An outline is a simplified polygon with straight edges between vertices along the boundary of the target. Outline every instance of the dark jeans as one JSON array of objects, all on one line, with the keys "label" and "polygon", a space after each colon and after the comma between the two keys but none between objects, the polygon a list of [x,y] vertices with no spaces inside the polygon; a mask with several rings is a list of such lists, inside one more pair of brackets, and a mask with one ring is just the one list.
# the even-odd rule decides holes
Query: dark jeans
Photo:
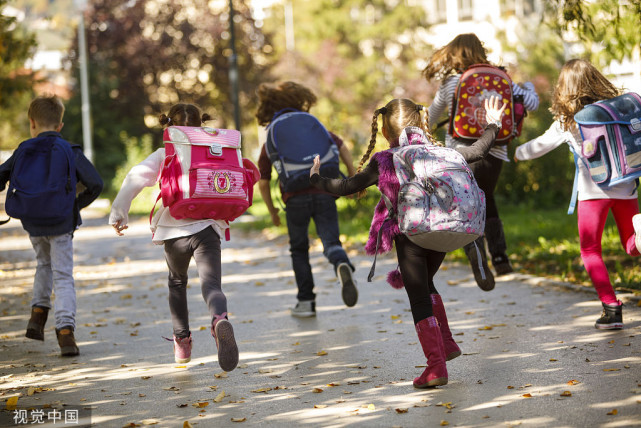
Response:
[{"label": "dark jeans", "polygon": [[314,220],[316,231],[322,242],[324,250],[323,254],[334,267],[335,272],[339,264],[346,263],[354,270],[339,239],[338,215],[334,196],[325,194],[304,194],[291,197],[286,201],[286,217],[290,243],[290,250],[293,268],[298,289],[297,300],[302,301],[315,300],[315,295],[313,291],[314,285],[311,266],[309,260],[309,239],[308,232],[310,220]]},{"label": "dark jeans", "polygon": [[188,269],[192,256],[196,263],[201,286],[202,295],[208,307],[211,317],[227,312],[227,301],[221,287],[221,253],[220,238],[211,226],[193,235],[164,241],[165,256],[169,270],[168,282],[169,290],[169,303],[174,333],[178,337],[187,337],[190,331],[189,326],[187,295]]},{"label": "dark jeans", "polygon": [[409,298],[412,315],[415,324],[433,315],[432,307],[431,294],[438,294],[433,281],[435,275],[438,271],[447,253],[422,248],[409,240],[406,236],[401,234],[396,237],[395,241],[397,256],[399,267],[405,288]]},{"label": "dark jeans", "polygon": [[486,219],[499,218],[499,215],[494,195],[494,191],[496,187],[504,161],[501,160],[491,155],[487,155],[484,159],[474,162],[469,165],[480,188],[484,191],[486,198]]}]

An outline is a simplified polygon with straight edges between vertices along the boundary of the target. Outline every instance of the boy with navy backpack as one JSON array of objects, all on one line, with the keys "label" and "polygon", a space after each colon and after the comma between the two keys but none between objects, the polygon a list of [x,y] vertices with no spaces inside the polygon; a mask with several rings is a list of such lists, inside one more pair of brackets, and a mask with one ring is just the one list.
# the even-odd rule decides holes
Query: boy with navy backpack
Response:
[{"label": "boy with navy backpack", "polygon": [[[34,280],[31,316],[26,331],[27,338],[44,341],[44,329],[51,306],[51,293],[55,290],[55,321],[56,333],[62,356],[74,356],[80,354],[74,338],[76,307],[76,298],[73,275],[73,231],[82,224],[79,211],[95,200],[102,191],[103,182],[95,168],[84,155],[80,146],[71,144],[62,138],[61,133],[64,107],[59,98],[54,96],[39,96],[31,102],[28,112],[31,139],[22,142],[9,159],[0,166],[0,192],[9,181],[5,209],[8,215],[21,220],[23,227],[28,233],[36,255],[37,265]],[[77,194],[76,183],[83,185],[84,190]]]},{"label": "boy with navy backpack", "polygon": [[260,174],[259,189],[275,225],[280,226],[279,209],[274,206],[270,186],[272,165],[278,174],[279,185],[285,209],[293,268],[298,289],[296,306],[290,310],[293,317],[312,317],[316,315],[313,275],[309,259],[309,244],[308,229],[312,218],[324,249],[323,253],[332,265],[341,284],[343,301],[349,308],[357,303],[358,293],[352,275],[354,268],[340,242],[337,210],[334,196],[312,187],[309,182],[309,172],[316,154],[322,159],[325,176],[339,177],[339,158],[345,164],[350,175],[355,173],[350,152],[339,137],[331,133],[308,111],[316,102],[316,97],[310,89],[293,82],[284,82],[277,86],[261,85],[258,90],[259,106],[256,115],[259,124],[267,127],[267,142],[262,146],[258,164]]}]

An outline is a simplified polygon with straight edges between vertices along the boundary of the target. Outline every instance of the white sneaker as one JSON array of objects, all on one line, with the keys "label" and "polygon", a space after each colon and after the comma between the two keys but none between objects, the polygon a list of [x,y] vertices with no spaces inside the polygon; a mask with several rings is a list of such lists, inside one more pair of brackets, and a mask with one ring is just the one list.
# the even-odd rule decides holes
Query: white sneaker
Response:
[{"label": "white sneaker", "polygon": [[295,307],[291,308],[291,314],[292,316],[301,318],[314,317],[316,316],[315,301],[299,301]]},{"label": "white sneaker", "polygon": [[632,221],[635,233],[635,244],[637,249],[641,254],[641,214],[637,214],[632,217]]}]

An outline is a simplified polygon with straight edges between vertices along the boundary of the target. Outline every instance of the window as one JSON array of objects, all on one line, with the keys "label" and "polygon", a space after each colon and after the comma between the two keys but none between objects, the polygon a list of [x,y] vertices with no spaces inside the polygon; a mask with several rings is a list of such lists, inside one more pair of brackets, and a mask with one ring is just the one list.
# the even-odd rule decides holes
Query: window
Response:
[{"label": "window", "polygon": [[466,20],[471,20],[473,17],[473,0],[457,0],[459,21]]}]

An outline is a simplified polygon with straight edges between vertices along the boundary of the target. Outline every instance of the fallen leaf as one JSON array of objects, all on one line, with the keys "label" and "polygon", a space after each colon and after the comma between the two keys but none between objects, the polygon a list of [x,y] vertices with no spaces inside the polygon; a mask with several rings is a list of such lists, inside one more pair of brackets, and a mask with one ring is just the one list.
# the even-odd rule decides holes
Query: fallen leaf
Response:
[{"label": "fallen leaf", "polygon": [[27,393],[28,396],[33,396],[36,391],[37,390],[33,387],[29,387]]},{"label": "fallen leaf", "polygon": [[141,376],[141,379],[146,380],[150,379],[152,377],[150,376]]},{"label": "fallen leaf", "polygon": [[560,396],[568,397],[572,396],[572,393],[569,391],[565,391],[561,393]]},{"label": "fallen leaf", "polygon": [[144,425],[155,425],[159,423],[160,421],[156,419],[146,419],[141,421],[141,423]]},{"label": "fallen leaf", "polygon": [[266,368],[268,369],[264,369],[262,368],[258,370],[258,373],[263,374],[272,373],[272,369]]},{"label": "fallen leaf", "polygon": [[602,370],[606,372],[615,371],[619,371],[622,369],[616,368],[612,368],[608,369],[604,369]]},{"label": "fallen leaf", "polygon": [[6,400],[6,410],[12,411],[16,409],[18,401],[18,396],[12,396]]},{"label": "fallen leaf", "polygon": [[396,315],[391,315],[391,319],[393,320],[397,320],[400,319],[400,316]]},{"label": "fallen leaf", "polygon": [[341,382],[332,382],[326,385],[329,387],[334,387],[342,385],[339,383]]},{"label": "fallen leaf", "polygon": [[217,378],[227,378],[228,376],[226,372],[220,372],[222,373],[218,373],[214,374],[214,377]]},{"label": "fallen leaf", "polygon": [[555,362],[559,360],[552,358],[551,358],[548,360],[551,362]]},{"label": "fallen leaf", "polygon": [[405,413],[409,412],[408,411],[408,408],[396,408],[395,411],[400,414]]},{"label": "fallen leaf", "polygon": [[522,397],[528,398],[532,398],[532,395],[529,393],[525,393],[527,394],[523,394]]},{"label": "fallen leaf", "polygon": [[246,420],[246,418],[244,417],[240,418],[231,418],[231,421],[234,422],[245,422]]},{"label": "fallen leaf", "polygon": [[223,401],[221,400],[225,397],[225,393],[224,391],[220,391],[222,392],[216,396],[217,397],[212,400],[217,403]]},{"label": "fallen leaf", "polygon": [[183,424],[183,428],[193,428],[193,427],[189,421],[184,421]]},{"label": "fallen leaf", "polygon": [[322,393],[323,391],[323,389],[319,388],[314,388],[312,391],[312,392],[317,393]]},{"label": "fallen leaf", "polygon": [[209,402],[205,401],[203,402],[197,402],[192,404],[193,407],[198,408],[203,408],[208,406],[209,404]]},{"label": "fallen leaf", "polygon": [[443,420],[440,422],[440,426],[448,426],[449,424],[449,422],[445,420]]},{"label": "fallen leaf", "polygon": [[173,368],[187,368],[187,366],[183,365],[181,366],[176,366]]},{"label": "fallen leaf", "polygon": [[326,405],[314,405],[314,408],[325,408],[329,406]]},{"label": "fallen leaf", "polygon": [[616,415],[618,414],[618,410],[617,409],[613,409],[613,410],[607,413],[607,415]]},{"label": "fallen leaf", "polygon": [[507,389],[513,389],[516,387],[512,386],[507,386]]},{"label": "fallen leaf", "polygon": [[266,392],[272,390],[272,388],[266,387],[262,387],[264,388],[260,388],[250,391],[256,393],[261,393]]},{"label": "fallen leaf", "polygon": [[571,380],[566,383],[569,385],[576,385],[580,383],[578,380]]},{"label": "fallen leaf", "polygon": [[368,410],[373,411],[375,410],[375,406],[374,404],[370,404],[367,406]]},{"label": "fallen leaf", "polygon": [[318,354],[315,355],[322,356],[327,355],[327,352],[323,350],[322,350],[316,353]]}]

